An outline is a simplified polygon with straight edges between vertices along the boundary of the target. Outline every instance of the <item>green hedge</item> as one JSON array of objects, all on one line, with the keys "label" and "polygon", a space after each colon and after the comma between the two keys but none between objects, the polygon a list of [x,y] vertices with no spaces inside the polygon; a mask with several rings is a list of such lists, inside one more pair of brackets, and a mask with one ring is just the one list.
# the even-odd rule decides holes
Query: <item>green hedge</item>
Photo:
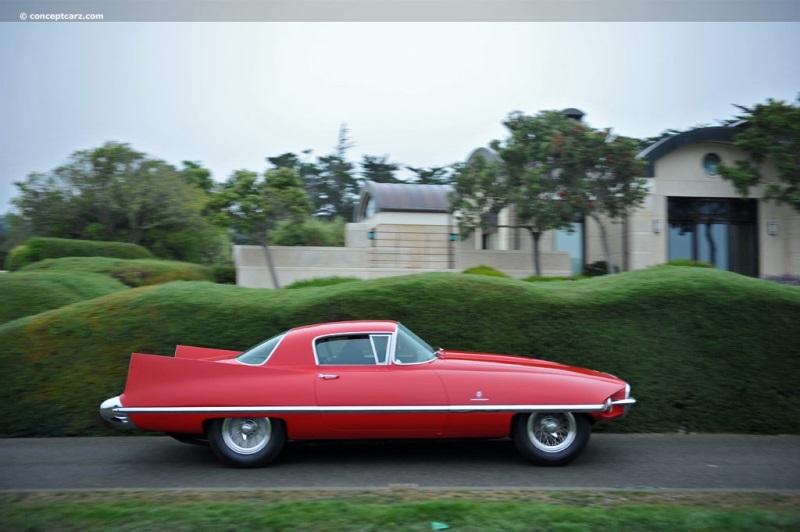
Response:
[{"label": "green hedge", "polygon": [[664,267],[563,283],[532,283],[473,275],[421,274],[298,290],[258,290],[208,283],[175,283],[129,290],[0,326],[0,366],[9,377],[0,388],[0,436],[66,435],[112,433],[97,416],[99,402],[123,391],[131,351],[171,355],[177,343],[241,350],[287,328],[311,323],[364,318],[400,320],[434,345],[446,348],[519,354],[593,368],[615,374],[629,381],[639,402],[626,420],[599,426],[598,430],[635,432],[672,431],[800,433],[800,326],[800,289],[711,269]]},{"label": "green hedge", "polygon": [[36,237],[27,240],[23,246],[18,246],[11,251],[6,259],[5,268],[12,271],[20,269],[25,266],[41,260],[65,257],[86,257],[93,256],[110,257],[124,259],[138,259],[155,258],[146,248],[134,244],[119,242],[105,242],[54,238]]},{"label": "green hedge", "polygon": [[120,282],[105,275],[80,272],[11,272],[0,275],[0,324],[20,318],[59,308],[77,302],[118,292],[127,289]]},{"label": "green hedge", "polygon": [[178,280],[191,281],[211,281],[216,279],[210,268],[200,265],[191,263],[153,259],[142,259],[128,260],[105,257],[67,257],[63,258],[42,260],[22,268],[23,272],[58,271],[83,272],[104,274],[118,280],[128,286],[137,287],[165,283]]}]

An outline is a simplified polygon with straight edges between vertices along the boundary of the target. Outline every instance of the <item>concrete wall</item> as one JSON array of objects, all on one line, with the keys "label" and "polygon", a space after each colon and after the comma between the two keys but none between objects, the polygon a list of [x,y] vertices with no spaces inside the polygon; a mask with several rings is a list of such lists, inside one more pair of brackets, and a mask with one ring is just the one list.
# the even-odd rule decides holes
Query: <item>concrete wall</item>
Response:
[{"label": "concrete wall", "polygon": [[[280,284],[284,286],[300,280],[335,276],[367,279],[426,272],[460,272],[469,267],[484,265],[496,268],[514,277],[523,278],[532,275],[534,271],[531,251],[509,251],[475,250],[471,241],[450,240],[450,227],[441,225],[375,224],[347,224],[346,247],[292,247],[272,246],[270,250]],[[258,246],[234,246],[234,255],[238,285],[253,288],[273,288],[264,250]],[[567,253],[542,251],[541,258],[543,276],[570,276],[570,260]]]}]

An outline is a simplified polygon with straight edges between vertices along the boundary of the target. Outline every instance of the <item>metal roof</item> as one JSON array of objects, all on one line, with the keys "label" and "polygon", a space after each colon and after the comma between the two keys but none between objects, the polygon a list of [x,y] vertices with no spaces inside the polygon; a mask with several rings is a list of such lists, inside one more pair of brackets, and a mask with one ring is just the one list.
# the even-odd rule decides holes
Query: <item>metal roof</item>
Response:
[{"label": "metal roof", "polygon": [[361,196],[358,213],[358,219],[363,219],[367,202],[371,199],[375,202],[375,212],[434,212],[447,213],[450,202],[449,195],[452,190],[451,185],[430,185],[399,183],[380,183],[367,181],[361,191]]}]

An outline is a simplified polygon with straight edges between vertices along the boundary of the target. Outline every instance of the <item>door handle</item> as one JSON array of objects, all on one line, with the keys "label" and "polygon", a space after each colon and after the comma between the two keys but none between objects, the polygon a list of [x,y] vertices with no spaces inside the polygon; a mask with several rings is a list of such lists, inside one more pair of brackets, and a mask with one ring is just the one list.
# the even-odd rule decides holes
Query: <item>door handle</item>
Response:
[{"label": "door handle", "polygon": [[318,378],[325,380],[329,380],[338,379],[340,375],[332,374],[318,374]]}]

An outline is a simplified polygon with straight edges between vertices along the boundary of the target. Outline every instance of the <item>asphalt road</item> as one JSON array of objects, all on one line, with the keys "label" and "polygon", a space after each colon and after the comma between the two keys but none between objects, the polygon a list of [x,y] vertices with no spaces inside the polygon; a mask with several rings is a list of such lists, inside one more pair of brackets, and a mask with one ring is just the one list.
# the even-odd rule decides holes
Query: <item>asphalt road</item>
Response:
[{"label": "asphalt road", "polygon": [[45,439],[0,439],[0,490],[191,489],[373,489],[377,488],[466,489],[621,489],[739,491],[800,491],[800,436],[609,434],[594,434],[584,454],[570,466],[559,468],[536,467],[521,461],[511,441],[289,443],[277,461],[265,469],[240,470],[223,467],[206,447],[183,444],[166,437],[49,438]]}]

